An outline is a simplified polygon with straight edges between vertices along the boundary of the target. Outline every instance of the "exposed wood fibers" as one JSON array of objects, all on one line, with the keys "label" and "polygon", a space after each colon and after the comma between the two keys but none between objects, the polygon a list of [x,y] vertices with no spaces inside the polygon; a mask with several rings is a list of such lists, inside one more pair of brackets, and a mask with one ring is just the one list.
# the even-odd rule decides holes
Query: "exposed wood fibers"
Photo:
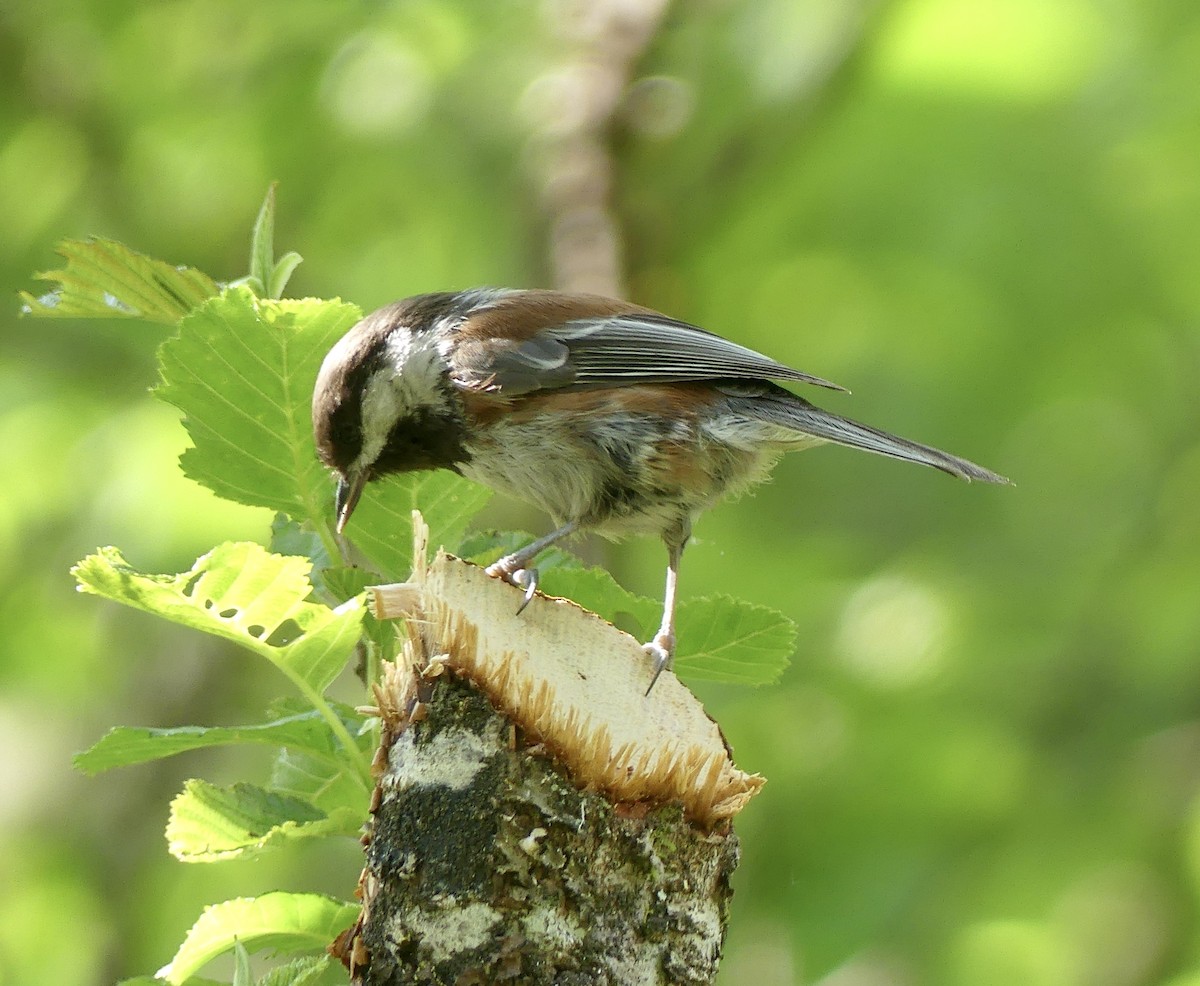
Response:
[{"label": "exposed wood fibers", "polygon": [[408,632],[402,666],[388,667],[376,693],[385,731],[400,729],[420,705],[420,690],[445,668],[469,678],[519,727],[528,743],[539,744],[562,762],[578,787],[601,791],[620,805],[680,803],[689,817],[706,827],[734,817],[762,787],[764,779],[737,769],[719,729],[692,694],[668,671],[649,696],[644,696],[651,664],[636,640],[570,601],[537,596],[521,616],[515,615],[518,590],[488,575],[481,569],[441,552],[426,566],[423,525],[418,518],[413,578],[408,583],[372,589],[372,609],[379,618],[404,617]]}]

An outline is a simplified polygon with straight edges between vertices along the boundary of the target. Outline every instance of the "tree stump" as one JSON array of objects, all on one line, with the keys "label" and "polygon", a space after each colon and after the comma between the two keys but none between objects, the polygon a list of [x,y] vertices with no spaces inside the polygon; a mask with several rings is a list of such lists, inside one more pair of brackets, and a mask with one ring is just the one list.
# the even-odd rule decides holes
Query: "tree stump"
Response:
[{"label": "tree stump", "polygon": [[722,952],[738,848],[731,819],[762,786],[763,778],[737,770],[717,726],[671,672],[666,672],[648,697],[650,662],[635,640],[570,601],[539,596],[517,617],[520,591],[443,552],[429,566],[420,533],[410,582],[373,589],[376,615],[404,619],[408,633],[402,660],[387,666],[376,690],[382,729],[366,864],[359,884],[363,917],[334,947],[362,986],[525,984],[540,986],[711,984]]}]

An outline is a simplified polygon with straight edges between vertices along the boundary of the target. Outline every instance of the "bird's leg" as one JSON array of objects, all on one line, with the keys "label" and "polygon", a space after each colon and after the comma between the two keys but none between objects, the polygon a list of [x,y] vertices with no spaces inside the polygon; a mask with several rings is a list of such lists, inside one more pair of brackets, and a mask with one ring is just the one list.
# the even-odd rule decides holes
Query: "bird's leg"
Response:
[{"label": "bird's leg", "polygon": [[498,577],[525,591],[524,598],[517,611],[518,616],[532,599],[538,587],[538,572],[536,568],[527,567],[543,550],[576,531],[577,526],[576,522],[571,522],[511,554],[501,558],[486,569],[487,575]]},{"label": "bird's leg", "polygon": [[690,536],[690,524],[685,523],[679,532],[673,532],[664,537],[669,553],[664,595],[663,614],[660,628],[651,641],[645,644],[643,649],[653,658],[653,674],[645,694],[649,695],[663,670],[672,666],[676,644],[675,629],[675,608],[679,566],[683,550]]}]

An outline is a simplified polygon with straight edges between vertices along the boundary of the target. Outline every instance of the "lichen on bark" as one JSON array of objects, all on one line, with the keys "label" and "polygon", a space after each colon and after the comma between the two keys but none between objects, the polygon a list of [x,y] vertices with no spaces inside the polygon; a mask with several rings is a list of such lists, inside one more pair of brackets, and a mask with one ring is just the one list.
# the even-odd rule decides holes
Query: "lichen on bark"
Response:
[{"label": "lichen on bark", "polygon": [[370,964],[356,971],[356,981],[377,986],[418,983],[463,985],[501,983],[558,986],[711,983],[719,961],[730,895],[729,880],[738,859],[737,840],[728,821],[707,829],[685,818],[679,805],[614,804],[597,792],[578,791],[556,761],[523,737],[471,682],[446,674],[424,685],[428,695],[420,719],[395,736],[387,755],[363,879],[364,917],[359,934]]}]

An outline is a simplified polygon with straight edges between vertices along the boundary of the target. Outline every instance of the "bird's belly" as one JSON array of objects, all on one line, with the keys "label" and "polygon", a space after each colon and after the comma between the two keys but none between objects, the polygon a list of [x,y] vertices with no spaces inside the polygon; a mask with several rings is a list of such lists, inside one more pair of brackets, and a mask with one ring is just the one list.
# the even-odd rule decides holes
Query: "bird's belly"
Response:
[{"label": "bird's belly", "polygon": [[717,440],[695,421],[631,415],[598,414],[571,416],[557,414],[501,419],[466,443],[470,459],[459,467],[463,475],[499,492],[541,507],[560,525],[570,521],[608,537],[636,534],[660,534],[683,525],[726,493],[738,491],[762,476],[776,456],[759,448],[739,447]]},{"label": "bird's belly", "polygon": [[500,493],[534,505],[549,513],[556,523],[579,521],[590,514],[596,497],[596,491],[603,481],[603,464],[577,450],[570,436],[554,431],[504,423],[499,423],[489,428],[486,436],[475,437],[465,445],[471,459],[458,466],[463,476]]}]

